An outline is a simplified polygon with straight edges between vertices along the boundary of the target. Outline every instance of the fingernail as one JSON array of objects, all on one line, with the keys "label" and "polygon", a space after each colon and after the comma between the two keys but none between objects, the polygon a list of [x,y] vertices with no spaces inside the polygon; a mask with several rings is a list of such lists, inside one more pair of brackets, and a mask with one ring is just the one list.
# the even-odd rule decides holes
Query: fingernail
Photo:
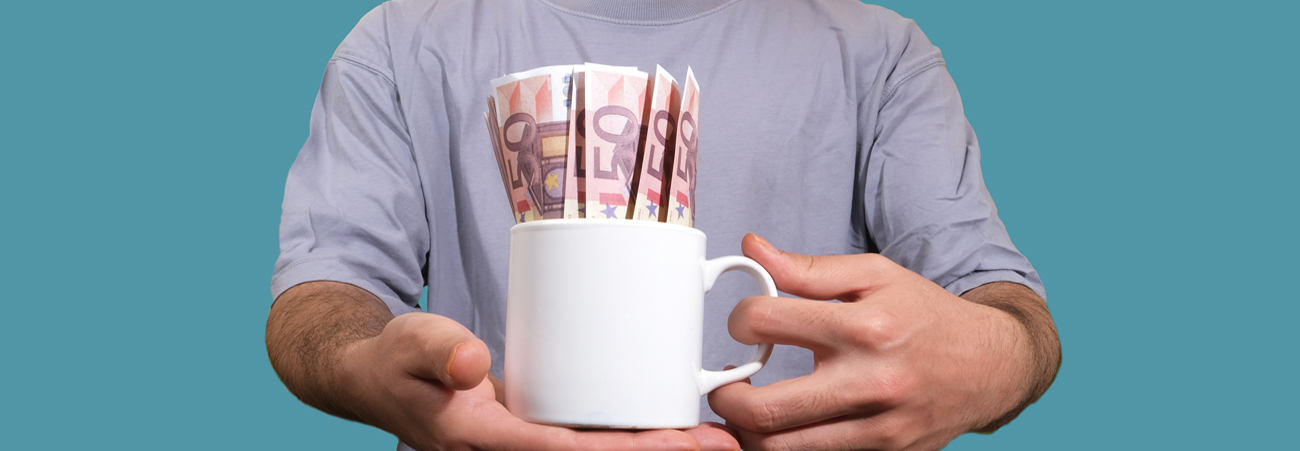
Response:
[{"label": "fingernail", "polygon": [[446,374],[451,378],[451,372],[454,364],[456,360],[459,348],[466,343],[460,343],[453,347],[450,353],[446,368]]},{"label": "fingernail", "polygon": [[752,233],[750,233],[757,241],[761,246],[769,250],[775,250],[774,246],[764,238],[762,236]]}]

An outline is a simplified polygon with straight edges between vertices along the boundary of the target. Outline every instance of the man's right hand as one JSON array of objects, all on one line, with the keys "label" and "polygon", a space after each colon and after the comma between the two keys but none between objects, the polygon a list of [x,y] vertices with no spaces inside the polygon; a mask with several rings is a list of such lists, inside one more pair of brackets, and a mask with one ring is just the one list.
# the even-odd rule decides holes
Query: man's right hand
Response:
[{"label": "man's right hand", "polygon": [[[738,442],[724,426],[708,422],[690,430],[618,431],[583,431],[528,423],[514,416],[502,405],[502,382],[488,374],[490,358],[488,347],[465,327],[446,317],[425,313],[408,313],[389,320],[378,334],[341,345],[337,352],[307,352],[323,358],[294,359],[292,349],[275,349],[287,343],[303,347],[332,340],[295,340],[278,334],[303,328],[288,324],[278,327],[276,322],[297,323],[305,318],[285,318],[321,310],[309,307],[299,308],[300,300],[293,298],[294,292],[308,283],[287,291],[274,305],[268,327],[268,347],[275,367],[291,390],[306,402],[328,412],[350,417],[393,433],[410,446],[421,451],[454,450],[644,450],[651,451],[716,450],[739,450]],[[357,302],[332,303],[332,312],[319,316],[326,324],[316,324],[315,334],[322,330],[357,331],[356,325],[327,324],[332,321],[373,318],[375,307],[388,311],[378,299],[363,290],[350,285],[331,283],[329,291],[344,290],[337,295],[356,301],[360,297],[368,310],[354,316],[338,312],[356,306]],[[309,378],[286,378],[287,365],[320,365],[297,374],[316,374],[322,382],[313,388]],[[304,291],[315,301],[323,297],[319,287]]]}]

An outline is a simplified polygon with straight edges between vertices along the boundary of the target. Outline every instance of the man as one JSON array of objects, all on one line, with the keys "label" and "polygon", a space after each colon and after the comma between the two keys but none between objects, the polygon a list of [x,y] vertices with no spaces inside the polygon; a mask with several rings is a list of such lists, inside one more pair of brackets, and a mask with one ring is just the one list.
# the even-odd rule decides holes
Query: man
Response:
[{"label": "man", "polygon": [[[414,449],[562,450],[809,449],[938,449],[965,431],[994,431],[1047,390],[1060,363],[1059,345],[1037,273],[1011,243],[981,178],[978,145],[939,52],[910,20],[854,0],[542,1],[401,0],[382,5],[364,17],[331,58],[312,114],[310,136],[289,174],[281,228],[282,254],[276,266],[266,340],[272,364],[288,388],[303,401],[328,413],[383,428]],[[761,387],[736,382],[710,394],[704,418],[723,418],[686,431],[579,431],[522,422],[500,405],[507,239],[512,220],[500,190],[482,115],[489,80],[507,72],[585,62],[646,67],[659,63],[677,74],[692,66],[702,89],[696,225],[709,236],[709,256],[733,253],[735,245],[766,268],[789,298],[750,297],[733,306],[709,301],[706,329],[725,322],[736,341],[785,343],[759,375],[777,382]],[[741,356],[706,350],[706,369],[740,361]],[[720,284],[711,299],[737,300],[742,291]],[[430,313],[418,313],[417,300],[427,282]]]}]

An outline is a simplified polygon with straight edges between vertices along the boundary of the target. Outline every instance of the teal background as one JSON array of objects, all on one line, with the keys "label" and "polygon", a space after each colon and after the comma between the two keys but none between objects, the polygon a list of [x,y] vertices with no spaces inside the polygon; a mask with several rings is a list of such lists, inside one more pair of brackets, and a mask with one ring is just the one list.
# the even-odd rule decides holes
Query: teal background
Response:
[{"label": "teal background", "polygon": [[[167,2],[72,2],[6,2],[0,11],[0,244],[0,449],[392,449],[395,441],[384,432],[324,415],[299,403],[279,383],[267,361],[262,340],[285,174],[306,137],[309,112],[328,57],[374,0]],[[1033,2],[887,1],[883,4],[918,22],[945,55],[982,145],[985,177],[1016,243],[1042,273],[1064,345],[1065,364],[1052,390],[1016,422],[992,436],[963,436],[949,450],[1233,449],[1293,449],[1297,396],[1296,191],[1297,144],[1296,5],[1288,2]]]}]

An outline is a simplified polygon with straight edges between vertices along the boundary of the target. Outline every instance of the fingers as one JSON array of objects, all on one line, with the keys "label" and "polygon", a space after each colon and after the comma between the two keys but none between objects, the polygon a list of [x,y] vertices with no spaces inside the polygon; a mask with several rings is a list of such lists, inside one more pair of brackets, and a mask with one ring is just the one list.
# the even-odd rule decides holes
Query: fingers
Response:
[{"label": "fingers", "polygon": [[843,327],[845,304],[830,303],[797,299],[757,296],[742,300],[733,310],[728,319],[728,329],[733,338],[744,344],[771,343],[794,345],[812,350],[817,353],[827,352],[836,345],[836,332]]},{"label": "fingers", "polygon": [[[493,388],[488,385],[500,380],[490,377],[473,390],[452,392],[453,400],[443,412],[449,416],[438,421],[443,433],[432,442],[451,439],[449,443],[465,444],[463,448],[501,451],[659,451],[738,450],[739,444],[722,425],[700,426],[689,432],[671,429],[634,432],[619,430],[579,430],[527,422],[511,414],[504,405],[493,400]],[[710,448],[702,448],[697,436],[710,444]]]},{"label": "fingers", "polygon": [[856,293],[872,290],[889,280],[901,267],[882,256],[871,253],[844,255],[811,256],[781,251],[756,234],[746,234],[741,243],[744,255],[755,260],[767,270],[780,290],[801,297],[820,300],[839,299],[848,302],[856,300]]},{"label": "fingers", "polygon": [[[691,434],[677,430],[658,430],[639,432],[615,431],[579,431],[565,428],[528,423],[513,417],[501,418],[501,421],[479,423],[490,431],[480,436],[483,440],[477,448],[504,451],[688,451],[701,450],[701,446]],[[716,435],[709,435],[711,440],[717,439]]]},{"label": "fingers", "polygon": [[816,371],[810,375],[782,381],[762,387],[755,387],[747,383],[734,383],[718,388],[708,396],[709,406],[720,416],[727,420],[728,424],[750,431],[767,433],[802,426],[837,417],[859,413],[870,406],[860,405],[827,371]]},{"label": "fingers", "polygon": [[490,365],[490,355],[487,346],[462,325],[446,317],[424,313],[412,313],[399,316],[389,323],[382,335],[390,335],[392,340],[388,343],[398,349],[392,353],[397,360],[398,365],[407,373],[420,378],[437,380],[446,386],[458,390],[466,390],[474,387],[484,380]]},{"label": "fingers", "polygon": [[[809,425],[770,433],[762,433],[736,428],[737,437],[746,451],[787,450],[845,450],[868,449],[878,450],[921,449],[939,449],[958,434],[939,437],[923,437],[912,424],[898,420],[899,416],[883,415],[838,418]],[[932,442],[928,446],[920,442]]]},{"label": "fingers", "polygon": [[705,422],[694,428],[688,429],[684,431],[695,439],[700,446],[701,451],[738,451],[740,446],[732,431],[721,424],[713,422]]}]

